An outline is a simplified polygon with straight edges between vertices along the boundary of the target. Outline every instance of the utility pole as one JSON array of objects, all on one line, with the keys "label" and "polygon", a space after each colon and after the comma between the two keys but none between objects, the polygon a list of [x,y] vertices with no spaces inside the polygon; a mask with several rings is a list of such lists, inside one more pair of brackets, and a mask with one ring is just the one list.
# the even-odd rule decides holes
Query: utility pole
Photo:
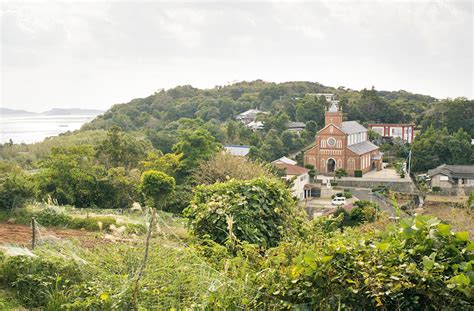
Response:
[{"label": "utility pole", "polygon": [[411,166],[411,158],[412,152],[410,148],[408,159],[408,167],[407,172],[409,177],[410,176]]},{"label": "utility pole", "polygon": [[32,217],[31,221],[32,233],[32,248],[34,251],[34,249],[36,245],[36,222],[35,217]]}]

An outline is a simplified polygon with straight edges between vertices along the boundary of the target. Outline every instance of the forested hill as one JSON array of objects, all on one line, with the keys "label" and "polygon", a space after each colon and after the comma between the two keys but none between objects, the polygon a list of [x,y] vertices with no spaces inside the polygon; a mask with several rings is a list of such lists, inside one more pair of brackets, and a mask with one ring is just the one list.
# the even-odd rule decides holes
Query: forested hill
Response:
[{"label": "forested hill", "polygon": [[336,94],[348,119],[364,122],[372,121],[389,122],[415,122],[417,117],[427,109],[436,99],[432,97],[403,91],[390,92],[386,91],[356,91],[342,87],[337,88],[325,86],[319,83],[311,82],[289,82],[277,84],[258,80],[251,82],[242,82],[222,87],[218,86],[213,89],[198,89],[191,86],[181,86],[165,91],[161,91],[145,98],[135,99],[126,104],[115,105],[106,113],[89,124],[84,128],[107,128],[115,124],[125,130],[133,130],[145,128],[157,128],[156,120],[162,125],[184,118],[200,119],[206,122],[211,120],[224,121],[231,119],[239,113],[251,108],[258,108],[276,115],[283,112],[293,121],[304,121],[314,120],[320,125],[323,118],[322,108],[324,103],[318,102],[315,97],[309,94],[322,93],[331,93]]},{"label": "forested hill", "polygon": [[[402,91],[378,91],[374,89],[357,91],[342,87],[336,88],[312,82],[301,82],[271,83],[259,80],[251,82],[242,82],[224,86],[218,86],[212,89],[198,89],[191,86],[179,86],[165,91],[163,90],[145,98],[135,99],[128,103],[115,105],[105,113],[83,127],[83,130],[98,129],[108,129],[115,125],[126,131],[138,131],[146,135],[155,147],[165,152],[171,152],[173,146],[177,141],[176,131],[187,129],[205,128],[222,144],[239,144],[253,146],[251,156],[265,160],[272,160],[291,151],[298,150],[312,141],[316,132],[324,124],[324,111],[327,103],[323,97],[317,98],[314,93],[334,93],[340,101],[346,119],[359,121],[363,123],[376,122],[399,123],[413,122],[426,128],[434,121],[438,127],[447,126],[452,132],[461,127],[474,136],[473,124],[472,101],[461,100],[449,101],[439,101],[433,97]],[[272,113],[266,117],[264,130],[254,133],[241,124],[234,121],[235,115],[252,108],[256,108]],[[299,137],[286,131],[286,124],[290,121],[306,122],[306,129]],[[451,118],[449,114],[438,112],[451,105],[458,107],[455,118]],[[467,113],[458,113],[460,109],[466,109]],[[429,112],[429,118],[423,118]]]}]

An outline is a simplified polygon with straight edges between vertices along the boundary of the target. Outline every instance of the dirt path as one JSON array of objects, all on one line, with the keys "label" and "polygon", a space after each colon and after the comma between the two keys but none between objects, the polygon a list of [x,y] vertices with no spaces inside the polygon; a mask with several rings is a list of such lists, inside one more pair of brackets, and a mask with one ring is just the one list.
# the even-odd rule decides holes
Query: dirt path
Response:
[{"label": "dirt path", "polygon": [[[31,243],[32,234],[31,227],[23,225],[14,224],[0,223],[0,245],[5,244],[30,245]],[[80,238],[80,239],[84,238],[88,239],[92,238],[91,233],[79,230],[66,229],[50,228],[46,229],[42,228],[40,235],[43,236],[51,236],[57,238]]]}]

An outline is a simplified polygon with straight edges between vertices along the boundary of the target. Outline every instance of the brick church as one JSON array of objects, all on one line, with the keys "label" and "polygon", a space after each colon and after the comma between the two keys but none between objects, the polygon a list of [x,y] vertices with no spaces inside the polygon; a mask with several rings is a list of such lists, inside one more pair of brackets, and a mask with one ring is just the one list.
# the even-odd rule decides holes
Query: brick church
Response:
[{"label": "brick church", "polygon": [[382,170],[382,158],[383,154],[379,151],[379,147],[368,140],[368,130],[356,121],[343,121],[343,114],[336,101],[332,101],[330,108],[325,112],[325,126],[316,134],[315,141],[315,146],[305,152],[304,157],[304,163],[314,165],[318,174],[329,175],[333,175],[336,170],[342,168],[346,170],[349,176],[354,176],[356,170],[365,173],[374,169],[378,170]]}]

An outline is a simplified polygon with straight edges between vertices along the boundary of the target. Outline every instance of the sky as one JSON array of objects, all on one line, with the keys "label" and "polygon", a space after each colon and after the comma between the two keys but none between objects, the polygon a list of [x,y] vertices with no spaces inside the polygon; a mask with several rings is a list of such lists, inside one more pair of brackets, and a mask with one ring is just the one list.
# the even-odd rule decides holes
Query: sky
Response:
[{"label": "sky", "polygon": [[40,112],[56,107],[106,109],[114,104],[127,102],[134,98],[145,97],[159,90],[187,84],[203,89],[240,81],[261,79],[274,82],[297,81],[311,81],[334,87],[343,86],[354,89],[374,87],[379,90],[403,90],[430,95],[439,98],[474,97],[474,47],[473,28],[474,2],[470,1],[290,1],[276,2],[222,1],[218,2],[92,1],[42,2],[1,1],[1,65],[1,107]]}]

